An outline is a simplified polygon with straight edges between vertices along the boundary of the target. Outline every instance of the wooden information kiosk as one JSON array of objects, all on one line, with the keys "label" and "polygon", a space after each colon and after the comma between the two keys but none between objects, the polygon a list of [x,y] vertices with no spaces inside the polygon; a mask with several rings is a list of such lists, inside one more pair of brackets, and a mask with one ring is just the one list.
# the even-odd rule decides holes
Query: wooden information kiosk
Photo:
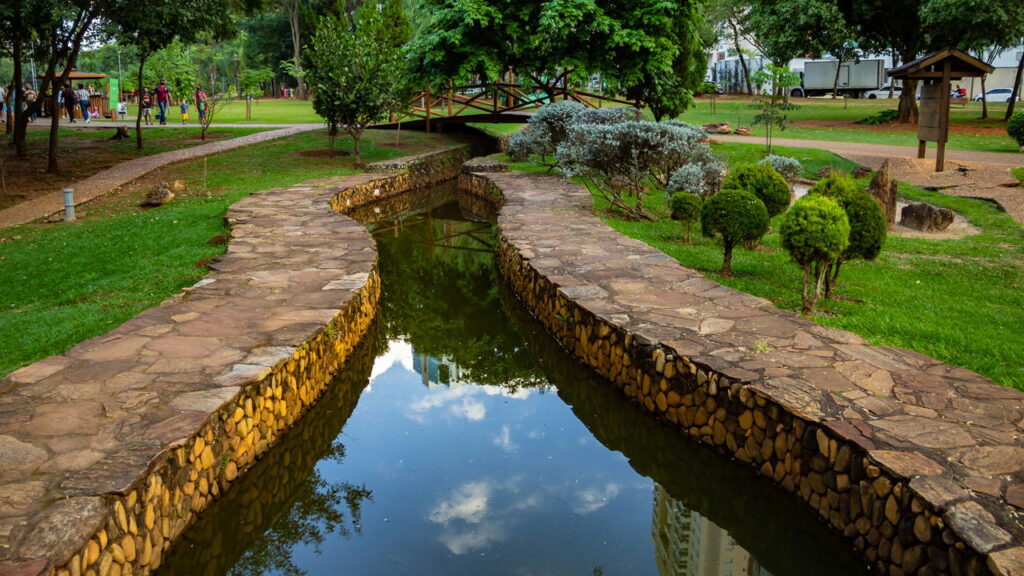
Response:
[{"label": "wooden information kiosk", "polygon": [[894,79],[906,80],[911,79],[921,81],[918,133],[918,158],[925,158],[926,142],[937,142],[936,173],[944,170],[945,145],[948,139],[948,130],[952,80],[958,81],[966,77],[979,77],[992,72],[994,68],[961,51],[954,49],[945,49],[925,56],[887,72],[887,75]]}]

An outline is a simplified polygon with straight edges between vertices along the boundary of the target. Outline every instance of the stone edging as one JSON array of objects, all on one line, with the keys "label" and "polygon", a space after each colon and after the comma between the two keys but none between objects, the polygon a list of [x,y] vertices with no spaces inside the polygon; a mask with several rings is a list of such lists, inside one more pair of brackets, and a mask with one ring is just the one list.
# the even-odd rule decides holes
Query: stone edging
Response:
[{"label": "stone edging", "polygon": [[0,542],[0,575],[144,574],[157,567],[170,543],[316,400],[373,321],[380,292],[374,245],[364,226],[330,209],[357,206],[418,186],[454,177],[469,150],[462,147],[391,163],[400,175],[363,174],[263,192],[237,202],[228,212],[233,234],[226,253],[211,266],[212,272],[194,286],[110,332],[77,345],[64,355],[39,361],[0,381]]},{"label": "stone edging", "polygon": [[1024,546],[1016,506],[1024,505],[1021,483],[1024,461],[1021,433],[1024,394],[907,350],[869,346],[853,334],[820,326],[772,306],[769,302],[716,284],[643,243],[619,235],[592,214],[590,193],[576,184],[551,177],[492,173],[460,175],[462,189],[504,203],[499,216],[499,268],[527,307],[573,355],[619,387],[630,398],[690,436],[748,464],[806,502],[831,527],[851,542],[871,565],[884,574],[995,574],[1004,576],[1024,574]]}]

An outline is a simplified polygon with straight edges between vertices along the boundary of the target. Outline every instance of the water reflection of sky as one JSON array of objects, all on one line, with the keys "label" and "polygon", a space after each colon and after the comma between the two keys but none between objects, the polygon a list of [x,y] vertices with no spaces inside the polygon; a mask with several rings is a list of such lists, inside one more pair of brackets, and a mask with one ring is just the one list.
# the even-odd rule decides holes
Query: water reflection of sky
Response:
[{"label": "water reflection of sky", "polygon": [[316,575],[343,564],[350,574],[593,574],[596,567],[608,574],[657,574],[650,543],[653,482],[636,474],[622,455],[602,447],[552,390],[480,386],[453,378],[448,386],[427,380],[414,369],[427,363],[405,343],[394,340],[375,365],[371,382],[339,440],[348,447],[343,462],[322,462],[317,468],[327,480],[363,484],[372,489],[373,500],[364,504],[360,535],[320,547],[320,554],[299,554],[301,567]]}]

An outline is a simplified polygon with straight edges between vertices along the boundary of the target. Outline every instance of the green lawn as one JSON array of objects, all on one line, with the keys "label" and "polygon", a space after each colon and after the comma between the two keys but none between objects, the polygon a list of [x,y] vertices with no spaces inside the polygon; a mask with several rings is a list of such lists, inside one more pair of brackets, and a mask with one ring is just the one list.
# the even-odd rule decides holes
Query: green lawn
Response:
[{"label": "green lawn", "polygon": [[[1001,384],[1024,389],[1024,259],[1024,228],[989,202],[953,197],[901,184],[900,196],[950,208],[965,216],[982,233],[955,240],[937,240],[890,237],[880,258],[874,262],[855,261],[844,264],[835,300],[819,302],[819,313],[812,319],[820,324],[853,331],[875,344],[896,346],[916,350],[945,362],[973,370]],[[682,225],[669,219],[666,200],[661,193],[648,196],[653,222],[626,221],[609,212],[607,203],[595,193],[595,205],[608,224],[626,235],[644,241],[719,283],[771,300],[777,307],[800,311],[802,272],[781,247],[777,233],[768,233],[757,252],[736,248],[733,261],[733,279],[719,277],[723,254],[720,243],[700,236],[698,224],[692,235],[693,245],[686,245]],[[853,164],[821,150],[779,148],[778,153],[802,159],[805,176],[812,176],[818,168],[828,165],[849,171]],[[731,143],[716,145],[715,150],[732,164],[761,158],[761,146]],[[537,172],[545,170],[533,164],[513,163],[513,169]],[[778,230],[781,216],[773,221],[772,230]]]},{"label": "green lawn", "polygon": [[[293,123],[323,123],[323,119],[314,112],[311,101],[284,99],[265,99],[252,101],[251,120],[247,122],[245,118],[245,102],[238,100],[229,101],[216,114],[213,121],[213,128],[223,124],[237,124],[254,123],[258,124]],[[178,125],[182,122],[178,106],[170,106],[168,110],[168,123]],[[198,126],[198,114],[194,102],[190,102],[188,124]],[[137,106],[129,105],[126,120],[134,121],[137,113]],[[154,106],[154,119],[157,110]]]},{"label": "green lawn", "polygon": [[[289,185],[310,179],[354,173],[351,156],[325,157],[326,135],[319,130],[207,157],[207,186],[213,196],[198,194],[155,209],[140,211],[130,202],[83,206],[88,218],[69,224],[11,228],[0,231],[0,327],[0,375],[50,355],[61,353],[82,340],[102,334],[199,280],[206,273],[205,260],[223,252],[223,246],[207,244],[209,240],[227,231],[223,217],[229,205],[252,192]],[[364,159],[368,162],[434,149],[451,141],[439,135],[402,133],[402,149],[393,148],[394,134],[368,132],[363,142]],[[165,169],[166,180],[182,178],[194,189],[201,189],[203,161],[181,163]],[[339,138],[339,150],[352,149],[347,138]]]},{"label": "green lawn", "polygon": [[[775,137],[907,146],[917,146],[916,126],[887,125],[884,129],[852,124],[884,110],[897,108],[897,100],[882,99],[849,101],[816,98],[792,100],[801,108],[787,113],[791,122],[828,122],[827,126],[805,125],[791,125],[784,130],[775,132]],[[951,123],[953,127],[947,147],[953,149],[999,152],[1016,152],[1019,148],[1005,132],[1005,123],[1002,118],[1006,110],[1006,104],[989,104],[989,120],[981,120],[981,103],[970,102],[965,108],[958,104],[951,107]],[[724,97],[718,96],[715,113],[710,112],[710,102],[707,97],[698,99],[695,106],[680,116],[681,120],[696,124],[728,122],[734,127],[744,126],[751,127],[754,135],[763,135],[763,126],[750,126],[757,110],[751,106],[749,97],[732,96]],[[957,133],[956,127],[968,128],[984,133],[969,134]]]}]

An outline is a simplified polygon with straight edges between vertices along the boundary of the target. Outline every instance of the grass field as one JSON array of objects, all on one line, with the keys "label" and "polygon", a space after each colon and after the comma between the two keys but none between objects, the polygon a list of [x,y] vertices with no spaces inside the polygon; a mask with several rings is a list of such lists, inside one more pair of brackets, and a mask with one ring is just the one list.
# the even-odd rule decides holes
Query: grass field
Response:
[{"label": "grass field", "polygon": [[[105,332],[199,280],[206,273],[205,262],[223,251],[223,246],[207,242],[227,231],[223,217],[229,205],[251,193],[316,178],[354,173],[351,156],[328,157],[326,135],[319,130],[207,157],[207,196],[202,189],[203,161],[176,164],[152,174],[135,188],[83,206],[86,218],[70,224],[24,226],[0,230],[0,326],[0,375],[49,355],[60,354],[78,342]],[[439,135],[403,133],[400,148],[394,147],[394,134],[369,132],[364,139],[363,152],[365,162],[425,152],[452,141]],[[184,179],[195,191],[161,208],[142,210],[136,204],[152,181]],[[350,140],[342,138],[338,143],[339,150],[351,149]]]},{"label": "grass field", "polygon": [[[896,346],[916,350],[950,364],[965,367],[1004,385],[1024,389],[1024,283],[1024,228],[989,202],[948,196],[901,184],[900,196],[949,208],[963,215],[982,232],[959,239],[939,240],[889,237],[880,258],[874,262],[855,261],[844,264],[835,300],[819,301],[819,310],[813,320],[821,324],[853,331],[875,344]],[[682,225],[668,218],[667,203],[662,193],[648,196],[653,222],[626,221],[608,210],[608,204],[595,193],[595,206],[607,223],[627,236],[642,240],[715,281],[772,301],[778,308],[800,311],[802,272],[781,247],[778,234],[770,232],[755,252],[737,248],[733,260],[733,278],[721,278],[722,250],[720,242],[700,236],[698,224],[692,235],[693,245],[686,245]],[[782,147],[776,152],[801,159],[805,178],[825,165],[849,171],[854,165],[830,153],[818,150]],[[715,145],[715,151],[733,164],[760,159],[761,146],[730,143]],[[514,169],[537,172],[545,170],[534,164],[514,163]],[[773,220],[772,231],[778,231],[781,216]]]},{"label": "grass field", "polygon": [[[818,140],[860,142],[889,145],[916,146],[916,127],[893,124],[878,126],[862,126],[853,123],[884,110],[897,108],[897,100],[834,100],[826,98],[793,99],[800,108],[788,114],[793,123],[786,130],[776,133],[778,138],[794,138]],[[956,149],[1014,153],[1018,148],[1005,132],[1005,122],[1001,120],[1007,104],[989,104],[989,120],[981,120],[981,103],[969,102],[966,107],[954,105],[951,110],[952,127],[948,149]],[[754,135],[761,135],[763,127],[750,125],[756,113],[748,96],[719,96],[716,100],[716,113],[711,113],[708,97],[699,98],[693,107],[679,118],[692,123],[728,122],[735,127],[744,126],[751,127]],[[267,99],[253,102],[251,123],[322,123],[322,119],[314,113],[310,101]],[[215,124],[245,124],[245,102],[232,100],[215,118]],[[496,135],[514,132],[520,125],[478,124],[481,129]],[[169,122],[180,123],[180,114],[173,106],[169,113]],[[195,109],[192,105],[190,122],[196,123]],[[129,117],[134,118],[134,107],[129,107]]]}]

